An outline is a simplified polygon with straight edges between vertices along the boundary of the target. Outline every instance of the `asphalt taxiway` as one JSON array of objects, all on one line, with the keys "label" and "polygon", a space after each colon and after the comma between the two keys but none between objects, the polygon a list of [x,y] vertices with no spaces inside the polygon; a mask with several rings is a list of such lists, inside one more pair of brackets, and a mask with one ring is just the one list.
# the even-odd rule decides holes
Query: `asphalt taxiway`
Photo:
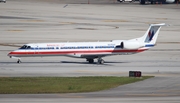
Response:
[{"label": "asphalt taxiway", "polygon": [[[87,4],[79,0],[78,3],[68,4],[69,0],[61,2],[57,0],[49,1],[36,0],[38,2],[32,2],[29,0],[24,1],[22,0],[10,0],[5,3],[0,3],[0,61],[0,77],[18,77],[51,76],[69,76],[73,77],[80,76],[128,76],[128,72],[131,70],[137,71],[142,71],[142,75],[152,75],[156,77],[147,80],[122,86],[108,90],[96,92],[88,93],[53,94],[0,94],[0,103],[8,103],[12,102],[16,103],[23,102],[28,103],[33,102],[37,103],[46,102],[87,102],[85,103],[94,102],[115,102],[136,103],[143,102],[150,103],[154,102],[159,103],[178,103],[180,100],[180,54],[180,38],[179,34],[180,30],[180,16],[179,12],[180,6],[172,4],[168,5],[140,5],[137,3],[131,4],[125,3],[121,4],[112,2],[112,3],[106,0],[102,3]],[[89,64],[83,59],[64,57],[36,57],[22,58],[22,64],[17,64],[15,59],[10,59],[7,55],[10,51],[14,50],[26,43],[49,42],[92,41],[107,41],[115,39],[129,39],[139,37],[143,35],[147,29],[149,23],[163,23],[170,24],[170,27],[162,27],[158,39],[157,46],[145,52],[133,55],[127,55],[113,56],[102,58],[106,61],[104,65],[93,64]]]}]

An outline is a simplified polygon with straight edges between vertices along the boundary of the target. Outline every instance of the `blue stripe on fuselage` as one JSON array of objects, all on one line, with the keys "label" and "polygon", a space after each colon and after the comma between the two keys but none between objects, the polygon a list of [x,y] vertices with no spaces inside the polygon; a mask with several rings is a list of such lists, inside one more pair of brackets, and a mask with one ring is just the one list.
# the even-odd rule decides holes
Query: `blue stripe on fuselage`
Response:
[{"label": "blue stripe on fuselage", "polygon": [[153,44],[149,44],[145,45],[145,47],[153,47],[155,45]]}]

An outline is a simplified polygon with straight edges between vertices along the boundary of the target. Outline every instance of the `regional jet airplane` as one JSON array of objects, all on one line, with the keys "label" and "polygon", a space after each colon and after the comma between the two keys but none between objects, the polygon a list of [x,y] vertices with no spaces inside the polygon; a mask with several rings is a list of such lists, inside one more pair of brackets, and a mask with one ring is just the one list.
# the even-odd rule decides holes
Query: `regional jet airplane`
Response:
[{"label": "regional jet airplane", "polygon": [[165,25],[165,23],[160,23],[162,24],[151,24],[145,34],[141,37],[133,39],[127,40],[114,40],[107,42],[71,42],[51,43],[32,43],[23,45],[22,47],[17,50],[11,52],[7,55],[11,58],[15,58],[17,59],[17,63],[21,63],[21,61],[20,57],[35,57],[40,56],[38,57],[51,56],[66,56],[78,58],[84,58],[90,63],[94,63],[94,59],[97,59],[97,63],[99,64],[103,64],[104,63],[104,59],[103,61],[102,57],[114,55],[126,55],[138,53],[143,51],[147,50],[152,47],[155,46],[156,42],[161,26]]}]

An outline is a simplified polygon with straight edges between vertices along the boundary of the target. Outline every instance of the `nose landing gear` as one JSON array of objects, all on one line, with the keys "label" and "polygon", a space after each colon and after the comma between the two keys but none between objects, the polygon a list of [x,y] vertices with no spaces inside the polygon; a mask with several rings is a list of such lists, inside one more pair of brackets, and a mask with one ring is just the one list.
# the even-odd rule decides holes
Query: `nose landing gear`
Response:
[{"label": "nose landing gear", "polygon": [[22,60],[18,59],[17,63],[21,63],[21,61]]},{"label": "nose landing gear", "polygon": [[17,59],[17,63],[21,63],[21,58],[16,57],[12,56],[10,56],[10,58]]}]

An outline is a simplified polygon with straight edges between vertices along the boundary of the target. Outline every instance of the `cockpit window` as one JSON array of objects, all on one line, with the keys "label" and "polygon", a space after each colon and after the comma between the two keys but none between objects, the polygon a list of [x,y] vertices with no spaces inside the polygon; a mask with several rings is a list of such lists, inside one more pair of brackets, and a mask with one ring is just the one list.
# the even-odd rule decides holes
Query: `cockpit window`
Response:
[{"label": "cockpit window", "polygon": [[20,48],[18,49],[26,49],[27,45],[24,45]]},{"label": "cockpit window", "polygon": [[28,46],[27,45],[27,49],[30,49],[32,47]]},{"label": "cockpit window", "polygon": [[24,45],[20,48],[18,49],[30,49],[32,47],[30,46]]}]

